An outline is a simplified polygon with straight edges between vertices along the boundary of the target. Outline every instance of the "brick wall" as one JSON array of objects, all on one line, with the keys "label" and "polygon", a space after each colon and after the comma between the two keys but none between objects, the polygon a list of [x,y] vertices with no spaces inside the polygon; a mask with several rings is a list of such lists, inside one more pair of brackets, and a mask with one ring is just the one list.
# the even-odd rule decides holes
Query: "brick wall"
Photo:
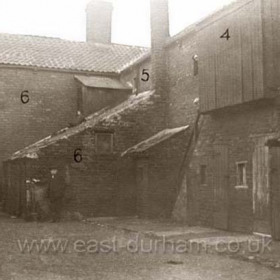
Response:
[{"label": "brick wall", "polygon": [[92,216],[117,216],[115,215],[125,216],[136,215],[136,200],[135,181],[134,162],[129,158],[119,156],[122,152],[158,132],[161,127],[161,121],[160,114],[157,113],[158,107],[156,103],[152,104],[142,105],[136,110],[121,113],[116,119],[107,120],[103,121],[95,126],[99,129],[108,129],[114,132],[114,154],[110,156],[102,155],[96,156],[94,138],[94,130],[91,130],[84,134],[75,136],[76,140],[72,140],[68,145],[68,150],[70,145],[72,153],[78,147],[82,146],[84,161],[80,164],[71,164],[73,169],[71,187],[75,191],[76,203],[71,206],[72,211],[80,211],[83,215]]},{"label": "brick wall", "polygon": [[[36,71],[27,69],[7,68],[0,68],[0,105],[1,103],[0,116],[1,120],[0,127],[1,132],[0,139],[1,144],[0,151],[0,163],[14,152],[31,144],[68,125],[68,123],[74,120],[76,116],[77,100],[77,85],[74,80],[74,74],[58,72],[44,71]],[[20,96],[22,91],[28,90],[30,101],[26,104],[22,104]]]},{"label": "brick wall", "polygon": [[[80,100],[77,95],[82,93],[80,84],[75,81],[74,77],[75,73],[36,70],[27,68],[7,67],[2,67],[0,70],[0,115],[1,119],[0,128],[2,132],[0,136],[0,164],[15,152],[51,134],[76,122],[76,114]],[[109,105],[113,106],[127,97],[127,92],[120,92],[120,94],[107,90],[101,91],[89,89],[84,97],[84,104],[86,104],[86,115]],[[21,92],[28,89],[30,101],[26,105],[21,102]]]},{"label": "brick wall", "polygon": [[173,43],[168,49],[168,65],[169,87],[169,127],[175,127],[188,125],[192,125],[197,114],[197,108],[192,101],[199,97],[198,76],[194,76],[194,71],[193,56],[197,53],[196,36],[191,35],[183,40]]},{"label": "brick wall", "polygon": [[[160,109],[156,103],[150,101],[134,108],[130,110],[126,110],[110,118],[107,118],[96,125],[94,129],[89,129],[68,139],[64,139],[54,145],[46,148],[41,151],[39,160],[34,160],[34,166],[39,167],[36,172],[31,168],[26,175],[28,177],[36,177],[40,175],[47,178],[50,168],[59,168],[65,170],[67,167],[69,171],[69,178],[67,188],[67,199],[64,209],[72,213],[78,212],[86,216],[105,216],[128,215],[134,215],[136,210],[135,205],[136,198],[135,185],[134,166],[131,158],[122,158],[121,153],[143,140],[148,138],[157,133],[161,128],[161,115],[156,111]],[[95,129],[109,130],[114,133],[114,147],[113,154],[105,155],[100,154],[96,151],[95,134]],[[81,163],[74,162],[74,153],[76,149],[81,149],[83,159]],[[13,167],[10,169],[13,173],[17,165],[21,164],[22,160],[13,161]],[[14,195],[7,197],[8,205],[14,204]],[[10,185],[14,192],[18,192],[15,188],[16,184]]]},{"label": "brick wall", "polygon": [[[137,91],[134,93],[139,93],[147,91],[151,89],[151,74],[152,72],[150,59],[149,58],[144,61],[128,69],[121,74],[121,80],[124,84],[125,83],[129,82],[137,88]],[[142,74],[146,72],[149,74],[149,79],[146,74]]]},{"label": "brick wall", "polygon": [[136,157],[135,159],[136,163],[142,160],[146,160],[148,171],[148,184],[145,188],[141,190],[137,200],[143,200],[141,207],[140,213],[142,217],[155,218],[170,218],[177,198],[178,191],[178,186],[177,182],[180,168],[184,155],[183,151],[185,150],[187,140],[189,135],[189,131],[185,132],[175,136],[168,140],[163,142],[147,151],[142,157]]},{"label": "brick wall", "polygon": [[[195,193],[190,211],[196,211],[194,216],[196,221],[208,226],[213,226],[214,196],[214,184],[200,185],[199,165],[205,163],[206,159],[211,157],[214,153],[214,146],[221,145],[228,147],[228,186],[224,186],[225,190],[228,190],[229,200],[229,230],[250,232],[253,228],[253,202],[252,198],[253,192],[252,163],[253,154],[256,144],[256,139],[261,136],[270,136],[277,132],[279,123],[279,112],[275,102],[263,101],[261,102],[237,106],[208,115],[203,116],[204,121],[201,133],[191,161],[191,172],[189,184],[190,192]],[[237,179],[236,162],[247,162],[247,177],[248,189],[236,189]],[[211,181],[213,176],[210,166],[207,179]]]},{"label": "brick wall", "polygon": [[[167,85],[166,89],[168,94],[168,106],[165,114],[168,116],[168,121],[166,126],[171,127],[176,127],[188,125],[192,125],[193,124],[197,114],[197,106],[194,105],[193,101],[199,97],[199,76],[194,74],[194,69],[193,56],[197,54],[197,50],[196,35],[192,33],[185,38],[174,42],[166,48],[166,71],[163,72],[164,77],[162,79],[166,81]],[[134,77],[138,76],[139,84],[138,92],[142,92],[152,88],[151,81],[153,77],[152,65],[150,59],[146,59],[144,62],[131,68],[122,74],[123,81],[133,81]],[[144,69],[149,69],[151,80],[148,82],[141,81],[141,74]]]},{"label": "brick wall", "polygon": [[[162,79],[168,84],[166,88],[168,95],[168,105],[166,108],[164,103],[161,104],[162,111],[158,110],[152,113],[153,117],[160,114],[164,115],[163,118],[167,116],[168,122],[161,128],[170,127],[176,127],[190,125],[191,129],[197,115],[197,106],[194,105],[194,100],[199,97],[199,76],[194,76],[194,69],[193,56],[197,54],[197,50],[196,35],[192,33],[185,38],[175,41],[165,49],[166,60],[165,65],[167,71],[163,71],[163,75]],[[136,66],[124,75],[125,78],[129,77],[130,80],[137,76],[137,73],[140,74],[143,68],[151,69],[150,61],[148,58],[143,65]],[[177,211],[182,212],[186,211],[185,199],[181,199],[185,202],[181,203]],[[140,84],[140,91],[152,87],[151,83]],[[157,180],[162,182],[162,178],[165,178],[164,173],[157,172]],[[154,159],[159,165],[164,164],[165,160],[162,158],[158,157]],[[154,71],[150,71],[152,80]],[[185,193],[181,191],[181,196],[186,196]],[[149,211],[153,211],[157,212],[157,210],[152,210],[148,207]],[[148,122],[146,129],[150,127]],[[158,149],[159,155],[161,155],[161,151]],[[142,85],[147,86],[147,88],[143,88]],[[177,200],[180,200],[180,196],[178,196]],[[177,176],[179,176],[179,169],[178,172]],[[182,149],[181,150],[181,154],[183,154]]]}]

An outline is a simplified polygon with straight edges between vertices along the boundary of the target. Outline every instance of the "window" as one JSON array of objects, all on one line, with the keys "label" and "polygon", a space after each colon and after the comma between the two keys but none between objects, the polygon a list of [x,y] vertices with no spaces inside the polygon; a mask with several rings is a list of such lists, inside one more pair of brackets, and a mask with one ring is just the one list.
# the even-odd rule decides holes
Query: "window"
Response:
[{"label": "window", "polygon": [[237,186],[247,186],[247,182],[246,171],[247,162],[239,162],[235,165],[237,165]]},{"label": "window", "polygon": [[200,168],[200,184],[203,185],[207,184],[207,166],[205,165],[201,165]]},{"label": "window", "polygon": [[198,57],[198,55],[194,55],[193,58],[193,66],[194,76],[197,76],[199,72]]},{"label": "window", "polygon": [[108,154],[113,152],[113,135],[112,133],[104,132],[97,132],[95,135],[96,148],[96,152],[102,154]]}]

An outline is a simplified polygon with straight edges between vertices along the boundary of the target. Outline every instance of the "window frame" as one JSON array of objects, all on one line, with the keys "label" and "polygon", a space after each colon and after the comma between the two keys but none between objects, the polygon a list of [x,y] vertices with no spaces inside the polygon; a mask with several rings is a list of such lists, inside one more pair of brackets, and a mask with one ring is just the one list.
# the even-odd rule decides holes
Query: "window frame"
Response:
[{"label": "window frame", "polygon": [[[248,162],[246,161],[240,161],[236,162],[236,188],[248,188],[247,175],[247,168]],[[240,172],[240,168],[241,164],[243,166],[242,173],[242,181],[241,183]]]},{"label": "window frame", "polygon": [[[105,155],[109,155],[113,153],[114,151],[114,133],[110,131],[95,131],[95,152],[98,154]],[[104,134],[112,136],[110,138],[110,151],[108,152],[100,151],[100,149],[98,147],[98,136],[102,134],[103,136]]]}]

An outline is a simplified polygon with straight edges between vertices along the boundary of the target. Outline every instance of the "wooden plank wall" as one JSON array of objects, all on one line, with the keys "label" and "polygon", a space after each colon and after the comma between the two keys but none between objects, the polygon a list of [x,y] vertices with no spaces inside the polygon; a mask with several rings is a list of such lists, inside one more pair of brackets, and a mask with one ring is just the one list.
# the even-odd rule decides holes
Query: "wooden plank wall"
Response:
[{"label": "wooden plank wall", "polygon": [[[262,33],[261,4],[261,0],[253,0],[251,1],[244,1],[245,4],[220,18],[202,26],[198,35],[199,49],[200,71],[199,79],[201,111],[204,112],[253,100],[263,98],[263,44]],[[220,38],[228,28],[229,30],[230,39]]]},{"label": "wooden plank wall", "polygon": [[280,31],[280,0],[262,0],[263,8],[262,6],[263,17],[264,39],[264,66],[265,88],[266,94],[269,96],[279,94],[280,81],[279,77],[280,77]]}]

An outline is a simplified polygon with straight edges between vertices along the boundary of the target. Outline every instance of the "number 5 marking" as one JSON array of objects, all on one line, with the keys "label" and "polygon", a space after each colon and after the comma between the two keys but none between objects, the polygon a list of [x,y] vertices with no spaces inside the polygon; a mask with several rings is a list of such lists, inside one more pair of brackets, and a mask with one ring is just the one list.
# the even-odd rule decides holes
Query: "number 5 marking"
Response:
[{"label": "number 5 marking", "polygon": [[145,82],[149,81],[150,77],[150,75],[147,71],[149,70],[147,69],[143,69],[142,74],[142,76],[146,76],[146,78],[141,78],[141,80]]}]

